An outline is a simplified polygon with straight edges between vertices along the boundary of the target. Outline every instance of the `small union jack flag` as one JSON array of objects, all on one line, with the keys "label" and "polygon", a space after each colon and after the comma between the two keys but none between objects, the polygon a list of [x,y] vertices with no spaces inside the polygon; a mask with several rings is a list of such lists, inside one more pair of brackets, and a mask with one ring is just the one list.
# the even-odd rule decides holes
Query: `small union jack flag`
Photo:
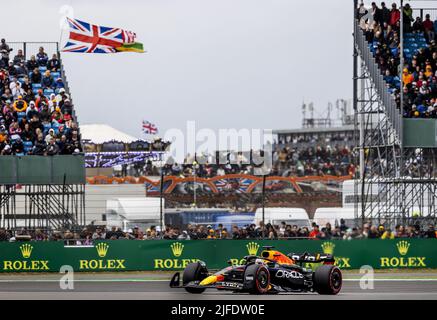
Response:
[{"label": "small union jack flag", "polygon": [[249,187],[254,181],[255,180],[244,178],[239,178],[235,179],[231,178],[226,178],[224,179],[217,180],[213,183],[217,186],[216,187],[219,192],[229,192],[242,193],[246,193]]},{"label": "small union jack flag", "polygon": [[75,19],[67,18],[70,29],[70,33],[69,38],[63,49],[63,52],[101,53],[114,53],[118,51],[115,49],[127,44],[135,43],[136,34],[132,32],[117,28],[106,27],[95,25]]},{"label": "small union jack flag", "polygon": [[[145,186],[147,194],[150,195],[156,195],[160,193],[160,185],[155,185],[149,182],[145,182]],[[164,185],[164,189],[163,192],[165,190],[165,186]]]},{"label": "small union jack flag", "polygon": [[158,133],[158,129],[155,124],[150,123],[152,122],[147,121],[143,121],[142,126],[143,132],[146,134],[156,134]]}]

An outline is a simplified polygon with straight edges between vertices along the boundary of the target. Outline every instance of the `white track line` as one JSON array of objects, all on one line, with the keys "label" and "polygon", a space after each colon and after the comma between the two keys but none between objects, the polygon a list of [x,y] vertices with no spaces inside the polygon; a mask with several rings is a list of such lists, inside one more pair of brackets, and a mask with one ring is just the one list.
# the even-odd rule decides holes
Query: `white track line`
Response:
[{"label": "white track line", "polygon": [[[433,282],[437,281],[437,278],[421,278],[413,279],[415,278],[407,279],[409,278],[404,279],[390,278],[381,278],[377,279],[362,279],[366,281],[383,282]],[[360,279],[343,279],[343,281],[350,282],[358,282],[362,280]]]},{"label": "white track line", "polygon": [[[109,283],[122,282],[136,282],[140,283],[155,282],[169,282],[171,279],[74,279],[73,282],[91,282],[89,283],[98,282],[105,282]],[[437,282],[437,278],[426,278],[408,279],[386,278],[382,278],[378,279],[373,279],[374,282]],[[0,283],[12,283],[16,282],[18,283],[23,282],[21,283],[30,282],[58,282],[62,279],[0,279]],[[349,282],[359,282],[362,280],[360,279],[347,278],[342,281]],[[369,279],[365,279],[365,281],[373,281]]]},{"label": "white track line", "polygon": [[[144,279],[74,279],[71,281],[76,282],[129,282],[168,282],[171,280],[163,279],[152,279],[148,280]],[[58,282],[62,280],[60,279],[32,279],[26,280],[28,279],[0,279],[0,283],[4,283],[25,282]]]}]

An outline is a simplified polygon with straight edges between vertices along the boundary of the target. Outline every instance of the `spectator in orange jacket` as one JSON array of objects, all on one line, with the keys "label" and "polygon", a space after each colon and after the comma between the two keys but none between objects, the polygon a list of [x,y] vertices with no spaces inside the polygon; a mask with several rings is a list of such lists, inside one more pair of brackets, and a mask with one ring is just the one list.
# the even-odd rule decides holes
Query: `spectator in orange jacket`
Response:
[{"label": "spectator in orange jacket", "polygon": [[433,74],[432,66],[428,64],[427,66],[426,64],[426,70],[424,74],[427,78],[431,77]]},{"label": "spectator in orange jacket", "polygon": [[0,144],[4,143],[4,141],[5,143],[8,137],[7,133],[4,129],[4,125],[2,129],[2,127],[0,127]]},{"label": "spectator in orange jacket", "polygon": [[404,68],[402,78],[404,87],[405,86],[413,82],[414,80],[414,76],[410,73],[409,72],[407,68]]}]

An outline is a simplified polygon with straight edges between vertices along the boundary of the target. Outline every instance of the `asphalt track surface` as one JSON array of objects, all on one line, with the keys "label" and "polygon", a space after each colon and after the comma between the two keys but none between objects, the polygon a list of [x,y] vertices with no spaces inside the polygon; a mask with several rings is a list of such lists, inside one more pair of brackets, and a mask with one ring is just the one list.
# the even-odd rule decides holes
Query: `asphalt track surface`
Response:
[{"label": "asphalt track surface", "polygon": [[270,295],[258,295],[238,294],[224,291],[208,290],[200,295],[193,295],[186,292],[182,289],[173,289],[169,287],[168,274],[138,274],[97,274],[75,275],[74,290],[64,290],[60,288],[60,274],[30,275],[1,275],[0,280],[0,299],[46,299],[53,300],[72,299],[139,300],[246,300],[275,300],[279,299],[292,300],[328,299],[333,300],[351,299],[356,300],[401,300],[405,299],[430,300],[437,300],[437,274],[424,273],[404,274],[390,273],[376,274],[372,289],[364,290],[360,288],[359,274],[345,274],[342,291],[336,296],[323,296],[313,293],[301,293]]}]

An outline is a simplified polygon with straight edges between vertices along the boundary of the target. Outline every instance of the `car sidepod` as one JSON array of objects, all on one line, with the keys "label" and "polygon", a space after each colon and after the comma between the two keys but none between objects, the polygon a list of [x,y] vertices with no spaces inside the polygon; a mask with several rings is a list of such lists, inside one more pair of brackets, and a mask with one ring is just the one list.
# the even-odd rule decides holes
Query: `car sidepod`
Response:
[{"label": "car sidepod", "polygon": [[306,282],[306,278],[304,273],[298,268],[291,268],[277,267],[273,268],[268,268],[271,276],[271,284],[281,287],[285,289],[297,290],[299,291],[307,289]]}]

